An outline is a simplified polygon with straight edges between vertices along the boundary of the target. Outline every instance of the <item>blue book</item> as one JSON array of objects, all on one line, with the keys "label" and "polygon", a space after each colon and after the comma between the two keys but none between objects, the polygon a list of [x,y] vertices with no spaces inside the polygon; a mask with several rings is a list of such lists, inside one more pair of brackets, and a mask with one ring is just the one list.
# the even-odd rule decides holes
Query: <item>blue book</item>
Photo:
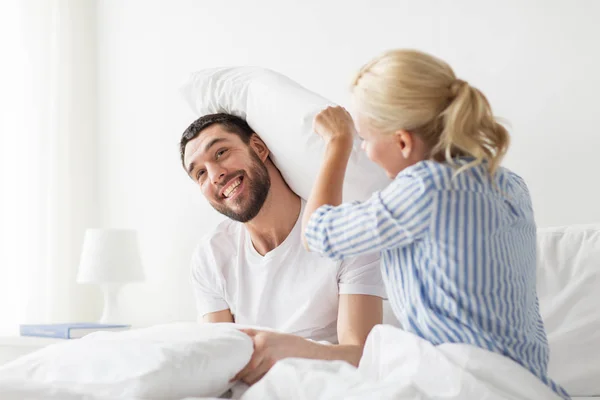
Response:
[{"label": "blue book", "polygon": [[111,331],[115,332],[129,329],[131,325],[111,324],[89,323],[67,323],[65,324],[26,324],[20,325],[20,335],[23,336],[49,337],[53,338],[72,339],[80,338],[91,333],[101,331]]}]

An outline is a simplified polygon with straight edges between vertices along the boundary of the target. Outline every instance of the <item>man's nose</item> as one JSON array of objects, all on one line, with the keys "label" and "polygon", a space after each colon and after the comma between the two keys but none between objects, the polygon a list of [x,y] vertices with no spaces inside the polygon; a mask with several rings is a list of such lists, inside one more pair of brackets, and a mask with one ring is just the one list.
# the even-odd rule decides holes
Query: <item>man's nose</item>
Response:
[{"label": "man's nose", "polygon": [[212,183],[217,184],[222,183],[222,181],[226,174],[224,169],[218,166],[213,166],[211,169],[209,166],[209,176],[211,180]]}]

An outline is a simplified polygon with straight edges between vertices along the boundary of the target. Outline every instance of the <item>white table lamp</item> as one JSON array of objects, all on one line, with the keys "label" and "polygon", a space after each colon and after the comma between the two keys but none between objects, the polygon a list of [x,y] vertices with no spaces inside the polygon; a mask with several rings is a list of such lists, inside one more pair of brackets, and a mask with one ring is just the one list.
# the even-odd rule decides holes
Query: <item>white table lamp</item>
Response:
[{"label": "white table lamp", "polygon": [[116,229],[86,229],[77,279],[78,283],[100,284],[104,295],[104,309],[99,323],[124,323],[120,319],[118,307],[118,292],[123,284],[136,281],[142,281],[144,277],[136,230]]}]

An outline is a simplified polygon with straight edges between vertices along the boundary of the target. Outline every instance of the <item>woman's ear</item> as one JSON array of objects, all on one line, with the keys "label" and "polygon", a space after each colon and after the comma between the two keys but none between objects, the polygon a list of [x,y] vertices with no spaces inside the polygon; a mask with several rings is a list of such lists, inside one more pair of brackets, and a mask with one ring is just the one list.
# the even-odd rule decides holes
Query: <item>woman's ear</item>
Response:
[{"label": "woman's ear", "polygon": [[393,133],[393,138],[394,142],[398,147],[402,155],[406,159],[408,159],[413,151],[415,143],[414,139],[413,134],[405,130],[399,130]]},{"label": "woman's ear", "polygon": [[267,159],[270,153],[269,149],[259,136],[255,134],[253,134],[250,139],[250,143],[249,144],[250,146],[262,161],[265,162]]}]

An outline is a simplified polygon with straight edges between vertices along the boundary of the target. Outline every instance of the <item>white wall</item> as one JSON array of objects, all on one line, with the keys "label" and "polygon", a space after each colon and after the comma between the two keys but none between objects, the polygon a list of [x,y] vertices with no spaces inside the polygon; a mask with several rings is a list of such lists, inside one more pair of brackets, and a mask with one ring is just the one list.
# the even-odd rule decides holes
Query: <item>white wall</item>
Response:
[{"label": "white wall", "polygon": [[450,62],[459,76],[482,90],[492,103],[495,113],[511,122],[513,143],[505,164],[524,176],[531,189],[539,225],[543,226],[600,221],[600,187],[594,180],[600,164],[593,159],[600,144],[596,93],[600,93],[600,47],[597,42],[600,37],[600,2],[590,1],[416,1],[392,0],[343,2],[339,1],[230,1],[226,2],[190,0],[105,0],[98,3],[99,73],[99,189],[105,226],[139,228],[148,282],[127,287],[122,300],[132,324],[194,319],[193,301],[188,282],[189,256],[198,238],[221,218],[206,204],[179,164],[177,143],[180,135],[194,117],[180,98],[177,89],[190,71],[206,67],[228,65],[259,65],[273,68],[333,100],[347,105],[347,88],[353,72],[381,50],[400,47],[418,48],[435,54]]}]

